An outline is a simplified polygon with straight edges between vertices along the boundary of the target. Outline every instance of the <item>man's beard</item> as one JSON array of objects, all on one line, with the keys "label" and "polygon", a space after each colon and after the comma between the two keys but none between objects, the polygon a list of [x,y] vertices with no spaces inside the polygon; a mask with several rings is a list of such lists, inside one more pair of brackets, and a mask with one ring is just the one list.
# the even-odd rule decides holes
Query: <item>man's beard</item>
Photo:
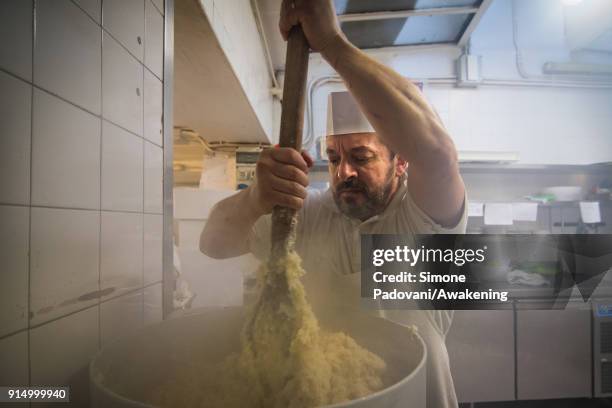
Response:
[{"label": "man's beard", "polygon": [[[391,194],[395,175],[394,167],[392,165],[386,177],[384,184],[375,189],[370,189],[367,185],[357,178],[353,177],[343,182],[338,183],[333,194],[334,200],[338,209],[344,214],[351,218],[355,218],[364,221],[383,212],[387,205]],[[361,205],[358,201],[351,199],[341,198],[342,191],[352,191],[363,193],[366,198],[365,202]]]}]

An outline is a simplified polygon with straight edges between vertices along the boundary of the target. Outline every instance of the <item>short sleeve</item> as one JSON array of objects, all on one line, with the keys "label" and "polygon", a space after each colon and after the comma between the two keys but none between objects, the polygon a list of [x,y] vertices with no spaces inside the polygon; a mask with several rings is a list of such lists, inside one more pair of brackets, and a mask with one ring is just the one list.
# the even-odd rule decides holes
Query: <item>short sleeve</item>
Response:
[{"label": "short sleeve", "polygon": [[271,214],[267,214],[262,216],[256,221],[251,230],[248,239],[249,251],[261,261],[265,260],[268,256],[271,246]]},{"label": "short sleeve", "polygon": [[463,211],[460,219],[455,226],[451,228],[447,228],[437,223],[422,210],[418,206],[414,201],[409,191],[406,191],[406,195],[404,199],[403,205],[406,216],[410,218],[411,223],[414,227],[414,233],[419,234],[464,234],[467,226],[467,192],[464,193],[463,207]]}]

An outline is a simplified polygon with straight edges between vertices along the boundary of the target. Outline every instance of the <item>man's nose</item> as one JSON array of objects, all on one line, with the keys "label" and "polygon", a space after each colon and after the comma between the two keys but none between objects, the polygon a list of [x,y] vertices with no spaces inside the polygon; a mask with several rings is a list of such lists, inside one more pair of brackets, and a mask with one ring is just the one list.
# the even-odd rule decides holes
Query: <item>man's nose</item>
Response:
[{"label": "man's nose", "polygon": [[352,177],[357,177],[357,172],[355,168],[350,164],[348,160],[342,159],[338,167],[338,175],[337,173],[338,178],[342,181],[344,181]]}]

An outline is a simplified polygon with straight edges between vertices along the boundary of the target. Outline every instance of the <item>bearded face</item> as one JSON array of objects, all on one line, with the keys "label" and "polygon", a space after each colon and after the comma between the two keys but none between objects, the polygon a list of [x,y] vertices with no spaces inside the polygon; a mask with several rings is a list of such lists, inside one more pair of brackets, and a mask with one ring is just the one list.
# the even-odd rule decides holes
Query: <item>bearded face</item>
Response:
[{"label": "bearded face", "polygon": [[333,136],[327,137],[327,152],[329,160],[329,169],[333,196],[338,209],[346,215],[363,221],[382,212],[388,204],[398,185],[398,178],[403,172],[403,165],[398,166],[399,159],[383,144],[374,133],[365,133]]},{"label": "bearded face", "polygon": [[389,201],[394,186],[395,170],[391,163],[383,184],[379,185],[368,186],[365,182],[357,177],[351,177],[344,181],[340,181],[332,190],[334,200],[339,210],[349,217],[359,219],[363,221],[383,212]]}]

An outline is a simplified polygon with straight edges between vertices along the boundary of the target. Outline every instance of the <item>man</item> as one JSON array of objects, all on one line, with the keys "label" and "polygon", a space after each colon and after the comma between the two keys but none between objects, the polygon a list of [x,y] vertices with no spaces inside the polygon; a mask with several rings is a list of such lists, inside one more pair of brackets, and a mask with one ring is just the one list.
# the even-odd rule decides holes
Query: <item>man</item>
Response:
[{"label": "man", "polygon": [[[308,155],[288,148],[276,148],[263,151],[257,164],[257,178],[249,188],[218,203],[212,211],[200,241],[200,248],[205,254],[217,258],[226,258],[252,252],[262,259],[268,256],[269,248],[270,213],[275,205],[291,207],[300,211],[296,249],[301,256],[307,275],[348,276],[354,283],[359,271],[360,234],[381,233],[411,235],[419,233],[464,233],[466,222],[466,196],[463,182],[459,172],[455,147],[440,120],[422,96],[419,89],[408,80],[371,58],[348,42],[341,33],[331,0],[298,0],[282,2],[280,29],[285,39],[293,25],[300,24],[312,49],[320,53],[342,78],[372,128],[344,126],[340,117],[326,139],[331,189],[325,193],[313,192],[307,193],[308,171],[313,162]],[[448,313],[417,311],[382,311],[383,316],[402,324],[415,324],[428,345],[428,407],[457,407],[444,339],[451,320]],[[338,95],[338,106],[349,109],[353,99]],[[349,286],[330,288],[340,293]],[[333,95],[330,101],[333,117],[334,101]]]}]

